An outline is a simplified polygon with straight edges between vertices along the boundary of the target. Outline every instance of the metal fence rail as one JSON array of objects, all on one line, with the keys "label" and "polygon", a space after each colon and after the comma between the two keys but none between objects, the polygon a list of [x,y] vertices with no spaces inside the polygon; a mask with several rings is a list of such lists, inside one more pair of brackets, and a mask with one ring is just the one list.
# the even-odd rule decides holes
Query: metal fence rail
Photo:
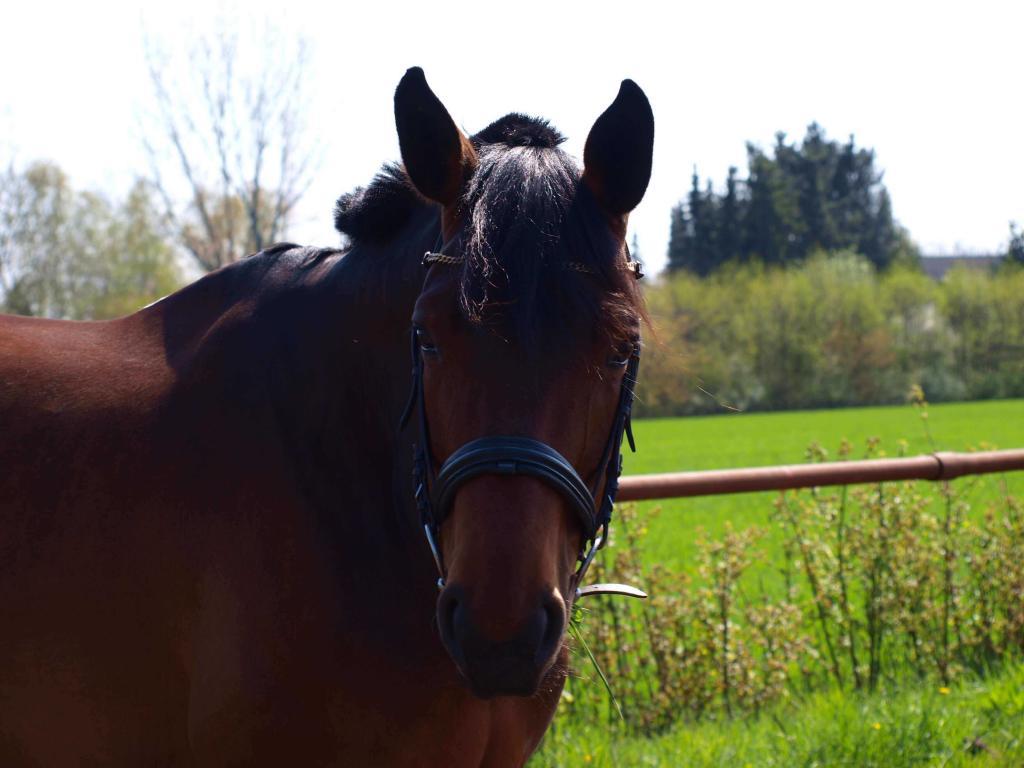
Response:
[{"label": "metal fence rail", "polygon": [[720,470],[624,476],[620,480],[618,501],[629,501],[700,496],[904,480],[948,480],[963,476],[1019,470],[1024,470],[1024,449],[964,453],[942,452],[905,458],[861,460]]}]

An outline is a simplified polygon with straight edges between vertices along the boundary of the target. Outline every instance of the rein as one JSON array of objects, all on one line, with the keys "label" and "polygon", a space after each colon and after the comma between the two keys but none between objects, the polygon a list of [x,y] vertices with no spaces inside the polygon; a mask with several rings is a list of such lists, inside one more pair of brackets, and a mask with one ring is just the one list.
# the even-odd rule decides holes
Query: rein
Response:
[{"label": "rein", "polygon": [[[470,441],[458,448],[443,462],[435,475],[425,403],[422,351],[415,327],[411,329],[412,390],[400,421],[400,429],[404,429],[415,409],[419,415],[419,441],[414,444],[413,481],[414,496],[424,532],[439,574],[437,587],[444,589],[446,572],[438,541],[441,525],[452,507],[457,492],[463,484],[481,475],[519,475],[537,478],[555,489],[565,499],[580,521],[584,537],[572,583],[577,598],[597,594],[618,594],[641,598],[648,596],[640,590],[623,584],[598,584],[581,587],[582,581],[597,552],[606,544],[622,466],[621,444],[625,435],[632,452],[636,450],[631,425],[631,411],[639,365],[640,345],[634,344],[626,365],[615,418],[599,466],[600,471],[593,487],[587,485],[570,461],[548,444],[528,437],[501,435],[483,436]],[[428,251],[421,260],[424,266],[454,266],[464,263],[464,258]],[[643,276],[641,264],[628,257],[618,268],[630,271],[637,280]],[[568,262],[559,267],[593,275],[595,270],[585,264]],[[604,489],[600,501],[595,500],[603,480]]]}]

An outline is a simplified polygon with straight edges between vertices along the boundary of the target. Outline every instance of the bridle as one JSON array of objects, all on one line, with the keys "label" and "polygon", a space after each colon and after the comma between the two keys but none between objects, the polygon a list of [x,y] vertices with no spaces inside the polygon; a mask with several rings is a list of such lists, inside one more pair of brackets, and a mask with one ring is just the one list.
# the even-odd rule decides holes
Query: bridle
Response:
[{"label": "bridle", "polygon": [[[411,330],[412,390],[400,421],[400,429],[406,426],[414,410],[419,413],[419,439],[413,446],[413,482],[414,496],[421,523],[439,575],[437,583],[439,590],[445,586],[446,572],[438,541],[440,528],[450,510],[457,492],[467,482],[482,475],[516,475],[534,477],[554,488],[568,503],[579,519],[584,535],[572,584],[577,596],[608,593],[647,597],[642,591],[628,585],[606,584],[579,587],[597,552],[608,542],[608,532],[622,467],[621,443],[624,435],[632,451],[636,450],[631,427],[631,411],[639,364],[640,344],[635,342],[630,352],[619,394],[616,415],[599,464],[599,471],[593,487],[588,486],[570,461],[549,445],[533,438],[508,435],[488,435],[471,440],[454,451],[442,464],[435,475],[424,395],[423,355],[415,325]],[[421,260],[425,267],[462,265],[464,258],[428,251]],[[627,251],[626,261],[619,267],[631,272],[637,280],[643,275],[640,263],[630,259]],[[569,261],[558,267],[585,273],[594,273],[588,265]],[[600,502],[594,500],[603,485]]]}]

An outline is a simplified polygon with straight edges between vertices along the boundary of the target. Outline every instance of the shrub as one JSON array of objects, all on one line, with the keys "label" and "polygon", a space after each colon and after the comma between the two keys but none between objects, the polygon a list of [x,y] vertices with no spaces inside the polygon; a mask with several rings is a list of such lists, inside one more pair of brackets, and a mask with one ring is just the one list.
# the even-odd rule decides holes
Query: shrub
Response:
[{"label": "shrub", "polygon": [[[767,589],[759,578],[755,583],[750,566],[765,557],[760,547],[763,530],[727,530],[720,539],[700,538],[695,574],[671,574],[657,564],[647,567],[640,558],[648,519],[628,504],[619,510],[615,537],[593,566],[593,580],[643,584],[652,595],[648,604],[616,598],[591,598],[582,609],[582,637],[611,684],[618,707],[611,705],[585,655],[577,654],[560,715],[595,725],[620,722],[631,732],[652,734],[680,719],[696,720],[756,713],[777,702],[824,690],[868,690],[909,677],[947,685],[968,672],[978,671],[1024,651],[1024,509],[1007,494],[979,515],[969,515],[968,506],[950,483],[924,494],[920,483],[891,483],[838,489],[789,492],[779,495],[773,520],[783,535],[782,588]],[[826,458],[822,448],[812,445],[807,454],[812,461]],[[843,443],[838,453],[842,460],[851,454],[851,447]],[[879,453],[877,442],[870,442],[868,455]],[[971,479],[964,483],[996,481]]]},{"label": "shrub", "polygon": [[757,264],[727,267],[704,279],[682,271],[649,288],[647,296],[656,332],[645,353],[636,409],[640,416],[667,416],[718,411],[724,406],[745,410],[779,409],[898,403],[912,382],[920,382],[932,400],[969,399],[1024,396],[1024,268],[1009,267],[993,273],[962,269],[953,271],[942,284],[900,265],[880,274],[855,253],[820,254],[802,266],[766,268]]}]

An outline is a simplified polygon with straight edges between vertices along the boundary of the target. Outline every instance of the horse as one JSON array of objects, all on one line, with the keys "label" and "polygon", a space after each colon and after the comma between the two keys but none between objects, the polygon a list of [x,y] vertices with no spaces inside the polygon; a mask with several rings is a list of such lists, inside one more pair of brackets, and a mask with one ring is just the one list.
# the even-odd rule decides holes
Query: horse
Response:
[{"label": "horse", "polygon": [[625,238],[627,216],[646,192],[652,162],[653,116],[645,93],[629,79],[589,132],[582,168],[559,147],[564,139],[548,122],[513,112],[470,137],[459,129],[418,68],[412,68],[394,93],[402,163],[387,164],[367,186],[339,198],[334,212],[342,249],[279,244],[206,276],[133,315],[100,323],[3,316],[0,321],[0,764],[6,766],[522,766],[536,749],[555,712],[567,670],[566,622],[587,565],[607,533],[645,314]]}]

